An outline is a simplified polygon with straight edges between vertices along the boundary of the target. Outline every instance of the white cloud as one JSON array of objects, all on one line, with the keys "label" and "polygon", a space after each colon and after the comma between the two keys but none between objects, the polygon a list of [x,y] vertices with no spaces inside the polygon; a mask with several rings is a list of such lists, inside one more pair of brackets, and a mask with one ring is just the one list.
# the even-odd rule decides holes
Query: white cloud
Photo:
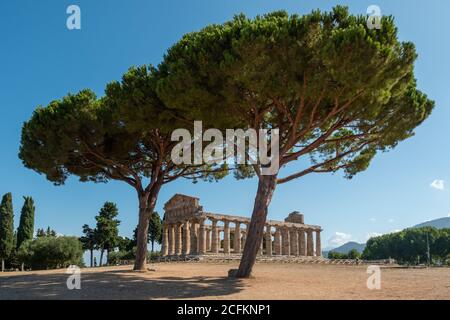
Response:
[{"label": "white cloud", "polygon": [[369,219],[371,222],[375,222],[376,220],[376,218],[371,218]]},{"label": "white cloud", "polygon": [[381,236],[382,234],[383,233],[371,232],[367,234],[366,237],[366,241],[371,238],[374,237]]},{"label": "white cloud", "polygon": [[334,247],[332,248],[338,247],[346,243],[350,240],[352,236],[349,234],[348,234],[341,232],[336,232],[329,238],[328,243],[329,247]]},{"label": "white cloud", "polygon": [[450,213],[448,213],[448,217],[450,217]]},{"label": "white cloud", "polygon": [[444,187],[445,181],[443,180],[439,180],[437,179],[435,180],[429,185],[433,188],[439,190],[444,190],[445,186]]},{"label": "white cloud", "polygon": [[393,223],[395,220],[391,218],[391,219],[388,220],[389,223]]}]

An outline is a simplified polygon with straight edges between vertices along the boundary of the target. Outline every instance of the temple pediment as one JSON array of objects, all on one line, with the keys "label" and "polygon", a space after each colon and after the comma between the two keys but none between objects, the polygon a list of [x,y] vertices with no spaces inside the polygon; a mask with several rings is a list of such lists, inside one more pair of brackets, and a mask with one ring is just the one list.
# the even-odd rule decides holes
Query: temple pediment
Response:
[{"label": "temple pediment", "polygon": [[181,194],[176,194],[166,203],[164,207],[165,213],[165,221],[178,221],[183,220],[194,217],[196,213],[201,212],[202,208],[199,204],[199,198],[194,197]]},{"label": "temple pediment", "polygon": [[290,213],[286,219],[285,217],[285,222],[288,222],[300,224],[304,224],[304,215],[297,211],[293,211],[295,212]]}]

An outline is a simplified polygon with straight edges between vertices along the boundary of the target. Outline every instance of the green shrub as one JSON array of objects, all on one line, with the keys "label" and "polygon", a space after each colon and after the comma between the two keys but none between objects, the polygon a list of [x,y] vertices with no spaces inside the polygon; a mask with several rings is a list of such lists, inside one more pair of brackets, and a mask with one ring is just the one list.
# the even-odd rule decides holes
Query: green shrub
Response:
[{"label": "green shrub", "polygon": [[148,255],[148,261],[152,262],[157,260],[161,255],[161,253],[159,252],[150,252],[149,250]]},{"label": "green shrub", "polygon": [[[136,247],[132,247],[134,248],[130,251],[127,251],[121,250],[113,252],[110,252],[108,258],[108,264],[111,265],[116,265],[120,264],[120,261],[131,261],[135,259],[136,255]],[[160,252],[154,252],[148,251],[147,256],[147,261],[150,262],[156,261],[160,256]]]},{"label": "green shrub", "polygon": [[108,256],[108,264],[111,265],[116,265],[120,263],[120,261],[127,261],[134,260],[136,255],[135,254],[136,251],[134,247],[132,251],[114,251],[109,253]]},{"label": "green shrub", "polygon": [[82,258],[83,252],[82,245],[78,238],[74,237],[64,237],[42,237],[24,242],[19,249],[17,256],[18,260],[24,262],[25,266],[35,270],[65,268],[71,265],[83,266]]}]

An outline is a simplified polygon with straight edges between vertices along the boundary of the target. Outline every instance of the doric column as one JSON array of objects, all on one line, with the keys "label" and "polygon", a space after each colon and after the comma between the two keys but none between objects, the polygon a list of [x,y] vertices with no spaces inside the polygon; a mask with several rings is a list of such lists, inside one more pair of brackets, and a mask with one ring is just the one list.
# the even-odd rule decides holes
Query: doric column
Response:
[{"label": "doric column", "polygon": [[298,244],[298,233],[296,229],[292,228],[290,231],[290,245],[291,243],[290,255],[297,256],[299,255]]},{"label": "doric column", "polygon": [[230,252],[230,234],[229,221],[224,221],[224,252],[225,254],[229,254]]},{"label": "doric column", "polygon": [[305,233],[304,229],[300,229],[298,232],[298,239],[299,255],[302,256],[306,256],[306,252],[305,237]]},{"label": "doric column", "polygon": [[198,249],[197,244],[198,240],[197,233],[197,225],[195,221],[191,221],[190,230],[190,236],[191,240],[190,245],[190,254],[198,254]]},{"label": "doric column", "polygon": [[216,219],[212,219],[212,234],[211,249],[212,253],[218,254],[217,253],[219,252],[219,248],[220,244],[218,228]]},{"label": "doric column", "polygon": [[321,230],[317,230],[316,233],[316,256],[318,257],[322,256],[321,245],[321,241],[320,234]]},{"label": "doric column", "polygon": [[181,223],[177,223],[176,225],[176,229],[175,236],[176,237],[175,242],[175,254],[177,255],[181,255],[182,251],[182,225]]},{"label": "doric column", "polygon": [[168,229],[168,225],[164,223],[163,228],[162,246],[162,254],[163,256],[167,256],[169,251],[169,242]]},{"label": "doric column", "polygon": [[171,224],[168,226],[169,230],[169,255],[175,255],[175,226],[172,224]]},{"label": "doric column", "polygon": [[266,232],[265,237],[266,235],[266,255],[268,256],[272,256],[272,242],[271,227],[270,225],[266,225]]},{"label": "doric column", "polygon": [[282,249],[282,254],[285,255],[290,255],[290,244],[289,229],[286,227],[285,226],[282,230],[282,242],[283,240]]},{"label": "doric column", "polygon": [[245,243],[247,239],[248,235],[248,231],[249,223],[244,223],[246,227],[244,231],[242,231],[242,235],[241,248],[241,252],[243,252],[244,251]]},{"label": "doric column", "polygon": [[212,230],[208,229],[206,231],[206,252],[212,251],[211,250],[211,231]]},{"label": "doric column", "polygon": [[263,236],[261,240],[260,246],[258,252],[259,255],[263,255],[264,249],[264,233]]},{"label": "doric column", "polygon": [[200,255],[203,254],[205,254],[206,250],[206,236],[205,219],[203,218],[201,218],[199,224],[199,246],[198,251]]},{"label": "doric column", "polygon": [[313,233],[311,229],[308,229],[306,233],[307,233],[307,256],[313,256],[314,254],[313,234]]},{"label": "doric column", "polygon": [[184,236],[183,243],[183,247],[182,245],[183,250],[182,251],[183,255],[189,255],[190,253],[191,246],[190,241],[191,243],[190,234],[190,221],[188,220],[184,222],[183,235]]},{"label": "doric column", "polygon": [[282,253],[282,243],[281,232],[279,227],[276,227],[276,229],[274,237],[274,245],[275,255],[281,255]]},{"label": "doric column", "polygon": [[240,253],[241,251],[241,241],[240,234],[241,236],[240,227],[240,223],[239,221],[235,221],[234,241],[234,253]]}]

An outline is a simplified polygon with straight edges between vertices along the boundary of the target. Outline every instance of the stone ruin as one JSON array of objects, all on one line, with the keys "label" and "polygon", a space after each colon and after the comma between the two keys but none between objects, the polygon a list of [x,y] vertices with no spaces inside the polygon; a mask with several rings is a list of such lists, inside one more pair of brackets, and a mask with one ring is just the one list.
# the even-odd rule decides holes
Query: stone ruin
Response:
[{"label": "stone ruin", "polygon": [[[177,257],[219,255],[227,256],[232,255],[240,255],[244,247],[250,218],[231,215],[206,212],[199,203],[199,198],[177,194],[164,205],[165,212],[163,226],[162,256],[166,257]],[[296,211],[289,214],[285,221],[267,220],[259,254],[268,257],[276,256],[293,257],[321,257],[321,240],[320,235],[321,227],[316,225],[308,225],[304,223],[304,215]]]}]

